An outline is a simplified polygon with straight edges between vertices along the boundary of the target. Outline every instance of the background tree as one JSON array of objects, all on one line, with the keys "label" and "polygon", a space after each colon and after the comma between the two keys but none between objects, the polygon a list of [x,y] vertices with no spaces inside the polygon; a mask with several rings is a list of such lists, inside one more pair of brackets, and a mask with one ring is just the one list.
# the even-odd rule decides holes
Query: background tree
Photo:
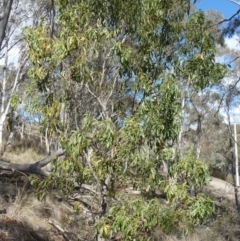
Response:
[{"label": "background tree", "polygon": [[[1,88],[1,107],[0,130],[0,153],[3,154],[5,148],[3,144],[6,138],[8,146],[10,146],[13,140],[14,135],[18,130],[18,123],[21,123],[21,136],[23,137],[24,128],[26,120],[25,116],[29,116],[29,112],[27,115],[27,110],[25,106],[29,100],[25,97],[27,92],[28,78],[26,74],[30,64],[25,56],[26,52],[26,43],[22,34],[22,28],[28,26],[37,26],[41,18],[48,22],[53,27],[53,22],[54,14],[53,1],[45,1],[23,0],[22,1],[16,0],[14,1],[4,1],[2,8],[3,8],[7,11],[5,8],[9,7],[9,16],[7,20],[4,31],[3,46],[0,53],[0,58],[4,59]],[[21,102],[21,110],[19,107],[19,102]],[[15,56],[10,56],[13,51]],[[48,142],[48,136],[45,141]],[[33,117],[31,121],[35,118]],[[29,125],[33,123],[28,123]]]},{"label": "background tree", "polygon": [[[205,89],[201,92],[196,92],[193,88],[185,87],[185,111],[183,126],[184,131],[182,133],[185,149],[192,145],[194,143],[196,152],[200,157],[205,159],[210,165],[210,166],[215,165],[219,167],[226,168],[227,172],[230,170],[231,151],[232,151],[229,145],[229,138],[226,139],[227,129],[231,131],[231,122],[227,128],[226,124],[230,121],[230,117],[232,111],[238,104],[237,94],[238,90],[238,70],[237,65],[238,59],[238,55],[237,51],[228,49],[224,42],[223,35],[220,28],[218,27],[218,23],[225,24],[223,18],[219,12],[209,11],[205,13],[207,17],[211,21],[208,27],[214,33],[214,38],[217,44],[217,61],[228,64],[229,70],[224,79]],[[203,152],[201,155],[201,145],[203,145]],[[231,140],[232,136],[232,132],[229,137]]]}]

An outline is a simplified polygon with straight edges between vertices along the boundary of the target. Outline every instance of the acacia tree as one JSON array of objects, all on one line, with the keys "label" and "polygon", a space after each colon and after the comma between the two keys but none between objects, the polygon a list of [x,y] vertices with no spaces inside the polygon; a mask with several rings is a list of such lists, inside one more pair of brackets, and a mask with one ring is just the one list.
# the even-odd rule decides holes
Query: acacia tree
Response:
[{"label": "acacia tree", "polygon": [[[179,127],[181,118],[180,87],[181,80],[186,80],[191,87],[200,90],[214,83],[223,77],[227,68],[215,62],[215,41],[207,27],[209,23],[202,12],[190,12],[190,0],[146,1],[127,0],[123,1],[71,1],[57,0],[56,5],[57,29],[53,32],[51,26],[43,21],[39,27],[24,29],[29,48],[28,54],[33,66],[29,73],[32,83],[29,88],[36,93],[34,102],[42,105],[41,111],[50,133],[58,136],[62,147],[66,152],[65,161],[58,160],[54,172],[49,175],[45,172],[40,173],[50,177],[42,181],[32,180],[37,186],[38,194],[42,195],[46,189],[56,185],[64,192],[70,193],[76,184],[89,190],[93,195],[87,206],[98,226],[98,236],[109,237],[120,231],[124,240],[147,240],[154,228],[159,227],[167,233],[173,229],[185,231],[201,222],[215,211],[213,202],[202,194],[191,198],[189,191],[191,185],[198,187],[207,182],[208,173],[205,166],[190,153],[180,158],[174,148],[174,144],[178,137]],[[115,205],[111,206],[115,190],[115,185],[120,183],[133,186],[141,191],[142,196],[136,197],[116,195],[114,201]],[[161,203],[150,194],[160,189],[165,191],[168,204]],[[167,176],[159,170],[166,159],[172,164]]]}]

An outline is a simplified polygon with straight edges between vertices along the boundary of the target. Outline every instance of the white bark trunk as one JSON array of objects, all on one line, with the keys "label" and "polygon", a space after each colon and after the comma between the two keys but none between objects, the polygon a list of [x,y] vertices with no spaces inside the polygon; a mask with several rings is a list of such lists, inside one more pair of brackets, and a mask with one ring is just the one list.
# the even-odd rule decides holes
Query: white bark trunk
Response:
[{"label": "white bark trunk", "polygon": [[2,86],[2,90],[1,97],[2,99],[0,111],[1,111],[0,122],[0,155],[2,155],[4,150],[3,147],[3,134],[4,124],[5,120],[10,108],[10,104],[12,95],[16,92],[16,87],[17,89],[18,82],[23,66],[24,66],[27,59],[26,57],[21,61],[19,63],[18,69],[15,77],[11,92],[9,93],[6,92],[6,85],[8,77],[7,78],[8,60],[8,43],[9,39],[6,39],[5,52],[5,63],[3,77]]},{"label": "white bark trunk", "polygon": [[0,123],[0,156],[2,156],[4,151],[3,148],[3,124]]},{"label": "white bark trunk", "polygon": [[23,139],[24,135],[25,126],[25,122],[23,121],[22,123],[20,135],[20,138]]},{"label": "white bark trunk", "polygon": [[[183,126],[183,122],[182,120],[180,127],[180,129],[178,137],[178,150],[180,154],[181,156],[182,154],[182,140]],[[185,97],[182,98],[181,107],[181,117],[184,118],[184,114],[185,102]]]},{"label": "white bark trunk", "polygon": [[4,154],[3,153],[3,134],[4,122],[6,118],[5,106],[6,92],[7,73],[8,63],[8,43],[9,39],[7,38],[6,37],[5,52],[5,58],[4,63],[3,76],[2,85],[1,98],[2,96],[1,105],[1,109],[0,126],[0,155]]},{"label": "white bark trunk", "polygon": [[10,147],[11,147],[13,140],[14,134],[16,130],[17,124],[18,124],[17,121],[17,113],[16,111],[12,111],[11,118],[12,118],[11,122],[12,120],[12,124],[9,136],[8,135],[7,146]]},{"label": "white bark trunk", "polygon": [[48,156],[50,153],[50,148],[48,136],[48,128],[46,128],[45,133],[45,139],[46,153]]},{"label": "white bark trunk", "polygon": [[194,150],[197,158],[199,158],[200,154],[200,150],[201,152],[200,148],[201,134],[201,117],[199,114],[197,122],[197,128],[195,137],[194,146]]}]

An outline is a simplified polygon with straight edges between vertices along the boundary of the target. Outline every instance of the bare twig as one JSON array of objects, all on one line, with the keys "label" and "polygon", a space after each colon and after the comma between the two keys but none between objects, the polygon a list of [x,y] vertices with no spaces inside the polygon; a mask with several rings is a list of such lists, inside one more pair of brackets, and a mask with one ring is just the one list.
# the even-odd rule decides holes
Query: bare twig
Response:
[{"label": "bare twig", "polygon": [[225,19],[216,24],[209,26],[211,27],[222,24],[222,23],[231,21],[232,19],[240,13],[240,8],[236,13],[229,18],[227,19]]},{"label": "bare twig", "polygon": [[66,241],[72,241],[72,239],[71,239],[66,235],[66,231],[61,227],[60,226],[60,225],[55,223],[55,221],[51,220],[49,220],[49,223],[59,231]]},{"label": "bare twig", "polygon": [[87,190],[95,194],[100,195],[100,193],[98,192],[96,187],[91,185],[86,184],[82,184],[81,187],[82,188]]},{"label": "bare twig", "polygon": [[88,150],[87,154],[84,150],[84,155],[87,162],[88,166],[90,169],[94,177],[97,182],[98,185],[100,185],[100,183],[101,183],[94,170],[93,169],[92,165],[91,164],[91,160],[92,150]]},{"label": "bare twig", "polygon": [[236,4],[240,7],[240,2],[234,1],[235,0],[230,0],[230,2],[232,2]]}]

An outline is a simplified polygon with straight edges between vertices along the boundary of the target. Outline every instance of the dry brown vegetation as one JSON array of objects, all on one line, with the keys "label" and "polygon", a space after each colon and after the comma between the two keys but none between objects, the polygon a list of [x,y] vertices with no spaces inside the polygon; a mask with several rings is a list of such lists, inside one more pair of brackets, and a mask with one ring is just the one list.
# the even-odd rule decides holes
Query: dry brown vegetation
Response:
[{"label": "dry brown vegetation", "polygon": [[91,240],[94,235],[93,226],[88,224],[88,215],[81,211],[77,212],[73,210],[72,206],[74,203],[67,202],[64,197],[54,190],[48,193],[45,200],[40,201],[34,196],[34,192],[31,187],[27,184],[26,180],[7,182],[1,179],[1,194],[0,201],[1,205],[0,216],[0,241],[11,240],[24,240],[28,241],[35,240],[49,241],[58,240]]},{"label": "dry brown vegetation", "polygon": [[[76,204],[74,200],[68,200],[59,192],[52,190],[47,194],[45,199],[40,201],[35,197],[35,193],[26,176],[20,177],[12,177],[4,175],[0,175],[0,183],[1,187],[0,196],[0,241],[15,240],[31,241],[35,240],[39,241],[72,240],[92,240],[95,234],[93,225],[89,221],[91,218],[88,213],[84,213],[83,210],[75,211],[73,207]],[[26,141],[24,146],[17,143],[10,148],[7,148],[1,159],[14,163],[32,163],[38,161],[44,157],[41,147],[35,146],[34,141],[26,145]]]},{"label": "dry brown vegetation", "polygon": [[2,158],[7,161],[17,163],[32,163],[38,161],[46,156],[42,155],[44,154],[40,154],[36,153],[33,148],[31,148],[23,151],[19,150],[15,152],[16,151],[9,151],[5,152]]}]

